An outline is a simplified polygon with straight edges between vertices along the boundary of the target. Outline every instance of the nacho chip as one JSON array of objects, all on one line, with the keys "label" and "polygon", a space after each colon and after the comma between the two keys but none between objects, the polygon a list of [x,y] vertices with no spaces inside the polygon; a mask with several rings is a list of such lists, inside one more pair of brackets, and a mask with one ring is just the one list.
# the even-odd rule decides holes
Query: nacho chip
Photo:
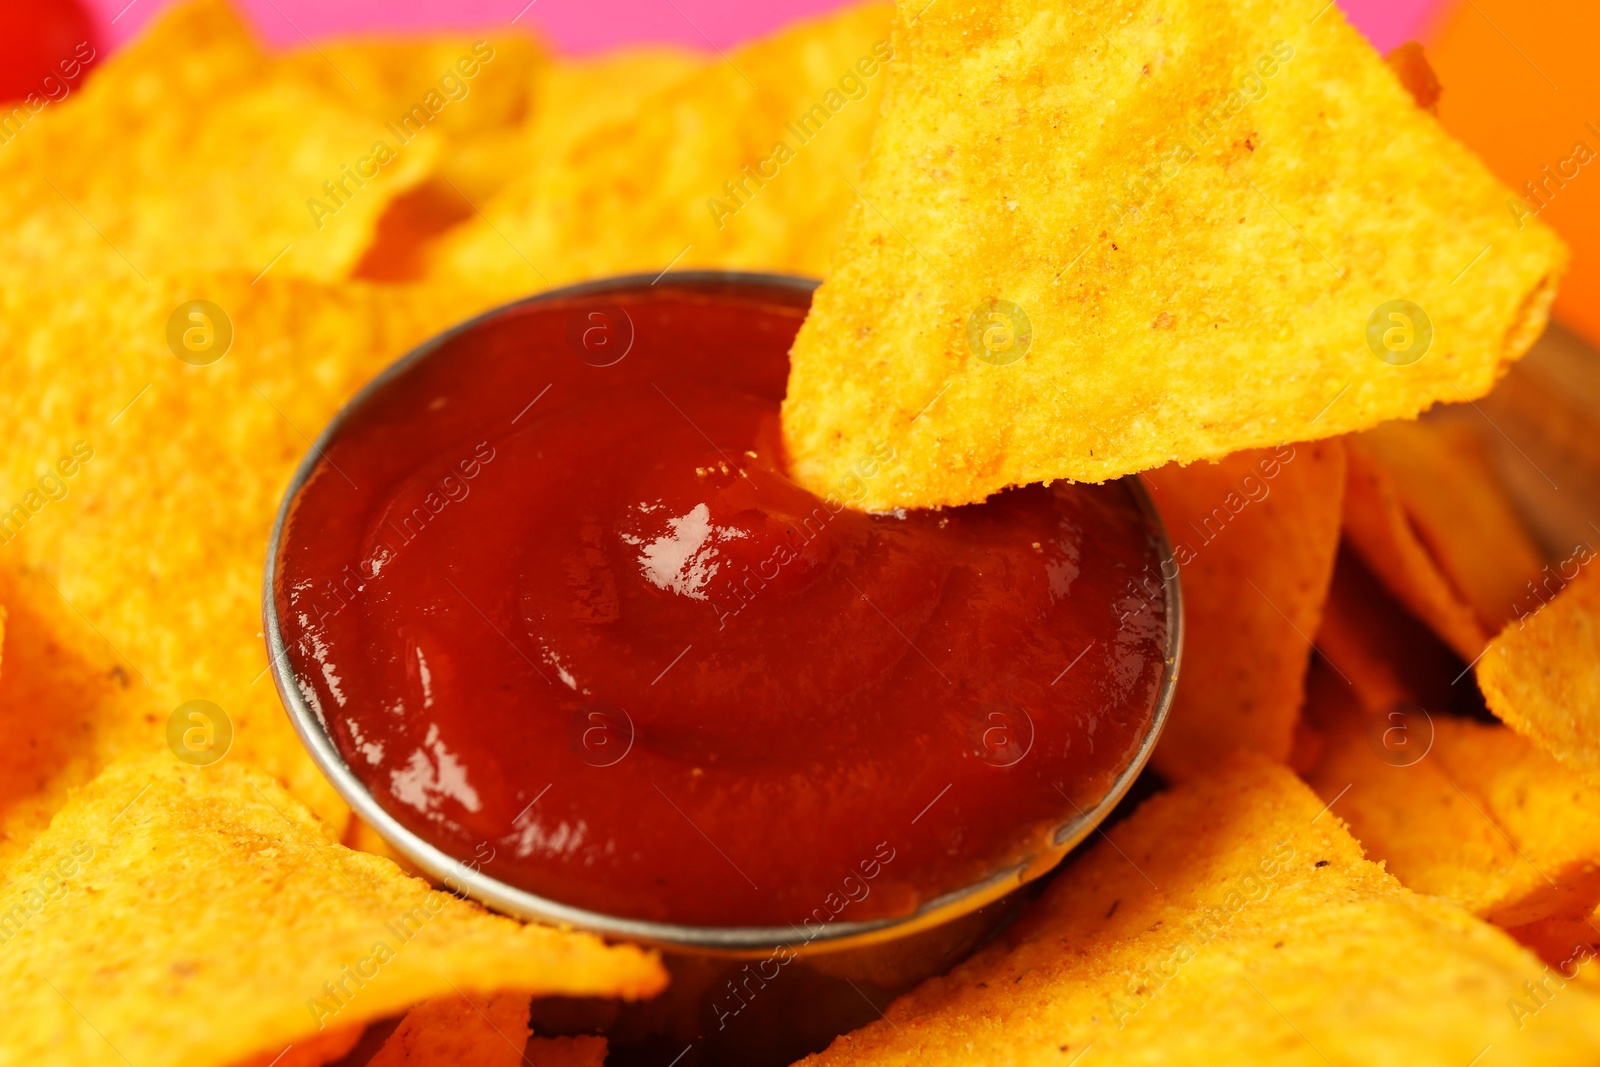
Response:
[{"label": "nacho chip", "polygon": [[485,217],[445,241],[430,276],[469,279],[508,294],[585,278],[693,267],[749,268],[820,274],[854,195],[851,185],[867,152],[888,53],[889,6],[869,3],[786,28],[770,38],[747,45],[662,89],[601,125],[537,160],[526,176],[483,209]]},{"label": "nacho chip", "polygon": [[1218,771],[1149,801],[1058,877],[1032,912],[973,959],[894,1002],[884,1020],[843,1037],[807,1064],[1071,1063],[1076,1057],[1103,1064],[1211,1062],[1222,1048],[1232,1063],[1390,1063],[1450,1065],[1568,1063],[1600,1056],[1600,997],[1578,988],[1515,1016],[1507,1001],[1527,997],[1521,983],[1541,977],[1543,964],[1506,935],[1446,902],[1411,893],[1371,861],[1318,798],[1287,770],[1243,754]]},{"label": "nacho chip", "polygon": [[[671,48],[623,49],[594,60],[539,62],[536,89],[528,95],[529,115],[517,126],[453,137],[440,173],[395,200],[380,220],[373,243],[352,276],[387,281],[416,281],[426,276],[432,262],[441,255],[435,246],[460,223],[477,220],[458,240],[493,237],[487,254],[514,258],[510,270],[527,266],[479,214],[498,193],[493,209],[498,217],[526,216],[542,192],[532,175],[541,167],[559,164],[574,139],[611,120],[633,115],[642,99],[698,68],[703,62],[697,53]],[[502,291],[509,296],[518,290],[514,283]],[[473,285],[484,280],[474,273]]]},{"label": "nacho chip", "polygon": [[1555,916],[1586,916],[1600,901],[1600,793],[1505,727],[1469,721],[1399,703],[1373,712],[1357,706],[1325,726],[1326,747],[1322,761],[1306,780],[1345,822],[1371,857],[1413,891],[1447,898],[1476,915],[1503,926],[1516,926]]},{"label": "nacho chip", "polygon": [[1369,712],[1402,701],[1411,701],[1434,707],[1454,707],[1455,687],[1464,677],[1466,664],[1445,646],[1431,630],[1405,611],[1387,592],[1347,544],[1340,548],[1315,645],[1339,680]]},{"label": "nacho chip", "polygon": [[1508,930],[1512,936],[1535,952],[1565,980],[1577,980],[1593,988],[1600,987],[1600,915],[1589,915],[1574,919],[1549,919]]},{"label": "nacho chip", "polygon": [[524,993],[510,992],[475,998],[455,992],[420,1004],[409,1012],[370,1062],[368,1067],[516,1067],[523,1062],[528,1038],[529,997]]},{"label": "nacho chip", "polygon": [[[276,697],[260,632],[261,573],[270,526],[293,469],[337,407],[389,361],[478,306],[439,287],[417,290],[348,285],[335,289],[285,278],[231,275],[157,279],[150,284],[84,284],[65,289],[6,286],[0,294],[0,418],[9,442],[0,462],[0,564],[38,572],[10,607],[74,624],[47,634],[98,679],[114,666],[134,688],[142,752],[167,747],[169,719],[188,700],[210,700],[232,727],[232,758],[249,759],[280,778],[325,818],[342,828],[345,808],[305,754]],[[117,731],[101,722],[83,733],[45,743],[65,760],[100,755],[88,741]],[[59,704],[73,721],[127,704],[105,700],[100,688]],[[42,703],[0,706],[23,721],[0,729],[36,736]],[[183,346],[186,330],[196,343],[210,339],[210,350],[192,353]]]},{"label": "nacho chip", "polygon": [[324,824],[268,777],[236,761],[189,769],[165,755],[111,767],[72,799],[14,868],[0,894],[0,914],[9,922],[0,959],[0,998],[8,1007],[8,1025],[0,1030],[0,1062],[225,1066],[256,1056],[263,1062],[320,1035],[395,1014],[420,1001],[463,993],[479,998],[500,991],[639,997],[659,991],[666,977],[654,957],[634,947],[608,948],[596,938],[501,918],[402,873],[386,861],[344,849]]},{"label": "nacho chip", "polygon": [[972,6],[902,2],[880,127],[845,241],[794,347],[783,424],[794,470],[802,484],[824,493],[860,455],[887,445],[900,459],[871,485],[865,508],[971,503],[1009,485],[1063,478],[1095,482],[1140,470],[1355,430],[1484,393],[1541,331],[1565,254],[1555,234],[1531,221],[1521,230],[1503,205],[1507,192],[1427,115],[1335,7],[1311,12],[1272,0],[1093,3],[1043,11],[1021,0]]},{"label": "nacho chip", "polygon": [[[68,605],[41,575],[0,565],[0,601],[8,605],[3,668],[0,672],[0,873],[22,853],[65,801],[70,788],[84,784],[121,751],[150,750],[155,718],[144,682]],[[0,562],[9,553],[0,548]]]},{"label": "nacho chip", "polygon": [[253,276],[265,270],[325,279],[346,275],[370,242],[374,224],[390,201],[430,173],[439,144],[424,137],[404,145],[380,123],[348,107],[291,64],[269,59],[257,50],[224,0],[198,0],[167,12],[141,39],[100,66],[78,91],[41,113],[0,154],[0,223],[9,237],[0,260],[0,277],[72,279],[112,276],[140,284],[157,274],[190,269],[236,269]]},{"label": "nacho chip", "polygon": [[674,47],[656,45],[622,48],[596,56],[559,60],[550,64],[540,88],[540,97],[535,119],[531,122],[529,143],[535,154],[554,160],[563,160],[573,144],[593,131],[621,120],[631,120],[638,112],[642,102],[713,63],[722,62],[718,56]]},{"label": "nacho chip", "polygon": [[1392,594],[1467,660],[1475,659],[1487,642],[1530,597],[1529,584],[1544,566],[1541,553],[1521,522],[1475,430],[1458,419],[1387,423],[1352,438],[1345,529],[1353,546]]},{"label": "nacho chip", "polygon": [[1600,575],[1593,566],[1582,571],[1537,611],[1507,627],[1490,645],[1476,666],[1477,680],[1490,709],[1516,731],[1590,781],[1600,783]]},{"label": "nacho chip", "polygon": [[482,203],[516,173],[524,161],[513,148],[524,140],[524,130],[544,81],[547,61],[542,48],[524,36],[466,37],[384,38],[327,42],[292,54],[284,59],[322,89],[368,117],[399,145],[417,138],[438,139],[437,169],[429,181],[472,213],[467,203]]},{"label": "nacho chip", "polygon": [[1283,762],[1290,754],[1307,665],[1338,546],[1345,464],[1342,445],[1337,441],[1239,453],[1218,463],[1162,468],[1147,479],[1170,535],[1184,591],[1185,647],[1182,680],[1152,763],[1170,781],[1204,772],[1234,748],[1248,748]]}]

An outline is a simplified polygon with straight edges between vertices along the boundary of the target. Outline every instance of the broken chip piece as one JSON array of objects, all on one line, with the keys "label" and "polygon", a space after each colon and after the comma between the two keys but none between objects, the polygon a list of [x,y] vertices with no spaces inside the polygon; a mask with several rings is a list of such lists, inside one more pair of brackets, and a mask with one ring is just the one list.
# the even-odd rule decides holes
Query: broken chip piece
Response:
[{"label": "broken chip piece", "polygon": [[905,2],[901,6],[880,122],[845,240],[795,345],[783,430],[797,479],[811,488],[832,486],[858,458],[888,446],[900,458],[861,503],[873,509],[970,503],[1012,484],[1063,479],[1098,481],[1163,465],[1339,434],[1485,393],[1540,332],[1566,255],[1556,236],[1532,219],[1519,226],[1503,206],[1508,192],[1425,112],[1334,7],[1309,20],[1299,7],[1273,1],[1094,4],[1042,13],[1021,0],[973,8]]}]

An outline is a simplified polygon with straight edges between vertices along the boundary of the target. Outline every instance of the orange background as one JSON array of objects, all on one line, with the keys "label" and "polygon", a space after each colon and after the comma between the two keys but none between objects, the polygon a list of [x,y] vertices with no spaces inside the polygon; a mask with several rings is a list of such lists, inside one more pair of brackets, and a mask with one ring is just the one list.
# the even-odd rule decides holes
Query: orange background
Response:
[{"label": "orange background", "polygon": [[1600,131],[1600,0],[1460,0],[1438,17],[1423,41],[1444,90],[1437,112],[1444,126],[1483,157],[1500,179],[1520,194],[1528,181],[1543,182],[1547,164],[1551,173],[1572,156],[1577,142],[1584,142],[1595,156],[1560,188],[1550,181],[1552,192],[1538,217],[1558,231],[1571,247],[1573,259],[1555,305],[1558,319],[1600,347]]}]

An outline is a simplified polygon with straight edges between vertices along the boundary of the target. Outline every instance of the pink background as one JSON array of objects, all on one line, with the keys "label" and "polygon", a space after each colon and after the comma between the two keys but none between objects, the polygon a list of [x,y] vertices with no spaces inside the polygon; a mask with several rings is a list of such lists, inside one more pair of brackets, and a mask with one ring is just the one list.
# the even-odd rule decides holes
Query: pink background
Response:
[{"label": "pink background", "polygon": [[[399,0],[235,0],[250,16],[263,38],[277,45],[298,45],[304,40],[373,30],[502,29],[509,23],[537,30],[564,52],[580,54],[623,43],[669,42],[696,47],[725,47],[759,35],[794,18],[839,7],[845,0],[532,0]],[[1420,34],[1432,13],[1445,0],[1340,0],[1340,5],[1381,51]],[[161,0],[85,0],[101,26],[103,43],[114,47],[134,35],[165,3]]]}]

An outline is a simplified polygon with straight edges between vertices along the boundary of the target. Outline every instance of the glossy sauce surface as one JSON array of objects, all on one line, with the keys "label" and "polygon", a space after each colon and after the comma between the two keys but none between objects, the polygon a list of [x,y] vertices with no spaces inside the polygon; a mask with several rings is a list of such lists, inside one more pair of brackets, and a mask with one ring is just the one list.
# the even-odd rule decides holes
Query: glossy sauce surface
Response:
[{"label": "glossy sauce surface", "polygon": [[279,552],[274,598],[299,688],[356,774],[399,821],[452,856],[541,896],[611,915],[702,925],[821,925],[903,914],[1018,862],[1105,795],[1148,733],[1163,677],[1168,611],[1160,583],[1157,535],[1127,485],[1026,487],[969,507],[871,516],[847,506],[858,484],[896,460],[887,449],[859,459],[854,475],[824,500],[784,476],[777,423],[790,343],[809,299],[803,290],[668,283],[602,295],[523,304],[457,335],[380,383],[346,420],[293,504]]}]

